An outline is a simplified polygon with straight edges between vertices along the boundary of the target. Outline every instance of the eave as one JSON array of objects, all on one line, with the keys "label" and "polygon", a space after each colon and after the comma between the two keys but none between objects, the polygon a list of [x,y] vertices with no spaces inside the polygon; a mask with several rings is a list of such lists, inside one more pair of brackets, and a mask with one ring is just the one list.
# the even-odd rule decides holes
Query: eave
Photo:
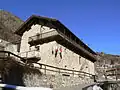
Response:
[{"label": "eave", "polygon": [[[26,22],[22,25],[21,26],[15,33],[21,36],[22,36],[24,32],[30,30],[30,29],[33,24],[36,25],[34,24],[39,24],[43,26],[48,26],[48,27],[56,29],[58,33],[58,35],[54,35],[47,38],[47,36],[45,39],[41,39],[41,44],[45,42],[49,42],[54,40],[66,47],[67,47],[71,50],[74,51],[79,54],[83,56],[83,57],[87,57],[89,59],[93,62],[94,62],[98,59],[95,58],[96,53],[85,44],[77,37],[66,27],[59,21],[58,20],[45,17],[37,16],[34,15],[32,16],[26,20]],[[32,41],[37,44],[38,41],[34,41],[36,40]]]},{"label": "eave", "polygon": [[[40,36],[37,35],[30,37],[32,39],[28,41],[30,42],[28,42],[31,46],[41,44],[47,43],[53,41],[55,41],[60,44],[72,51],[85,58],[91,60],[89,61],[95,62],[96,60],[95,56],[94,56],[89,52],[80,46],[80,45],[73,41],[68,38],[68,37],[63,34],[59,32],[58,34],[58,32],[54,30],[54,31],[49,32],[38,35]],[[47,34],[50,33],[49,35]]]}]

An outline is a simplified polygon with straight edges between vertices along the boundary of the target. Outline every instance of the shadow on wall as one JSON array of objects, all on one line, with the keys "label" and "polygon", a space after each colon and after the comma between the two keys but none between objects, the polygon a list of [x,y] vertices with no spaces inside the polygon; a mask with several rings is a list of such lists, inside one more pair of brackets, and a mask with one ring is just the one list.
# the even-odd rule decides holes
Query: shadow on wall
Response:
[{"label": "shadow on wall", "polygon": [[[16,85],[21,86],[26,86],[23,78],[25,74],[29,74],[34,73],[32,69],[26,66],[24,66],[20,65],[17,61],[14,60],[14,58],[10,57],[8,58],[6,58],[8,59],[4,61],[4,67],[2,71],[2,82],[6,84]],[[27,81],[30,82],[35,82],[33,81]],[[36,70],[35,72],[37,72]],[[39,71],[38,73],[40,73]]]},{"label": "shadow on wall", "polygon": [[22,78],[24,73],[24,71],[23,67],[17,64],[13,59],[14,58],[9,58],[11,57],[7,58],[8,59],[4,61],[4,67],[2,71],[2,79],[3,83],[7,84],[16,85],[25,86]]}]

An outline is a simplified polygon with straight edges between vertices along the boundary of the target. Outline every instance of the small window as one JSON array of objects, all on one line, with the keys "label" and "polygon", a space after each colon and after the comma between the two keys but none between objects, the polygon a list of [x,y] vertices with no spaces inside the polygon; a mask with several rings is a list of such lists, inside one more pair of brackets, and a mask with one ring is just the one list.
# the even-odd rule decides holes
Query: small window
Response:
[{"label": "small window", "polygon": [[79,56],[79,64],[81,64],[81,56]]},{"label": "small window", "polygon": [[20,44],[17,44],[17,52],[20,52]]},{"label": "small window", "polygon": [[62,74],[62,76],[71,76],[68,74]]},{"label": "small window", "polygon": [[39,51],[40,50],[39,46],[35,46],[36,50]]}]

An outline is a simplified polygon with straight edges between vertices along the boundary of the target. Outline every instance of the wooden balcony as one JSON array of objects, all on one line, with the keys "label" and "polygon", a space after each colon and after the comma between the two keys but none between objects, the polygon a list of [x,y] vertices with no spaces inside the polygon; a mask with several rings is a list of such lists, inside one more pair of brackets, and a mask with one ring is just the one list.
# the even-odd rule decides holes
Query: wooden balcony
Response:
[{"label": "wooden balcony", "polygon": [[57,42],[65,47],[66,47],[72,51],[73,51],[78,54],[85,58],[86,58],[92,61],[93,62],[97,61],[96,60],[96,57],[91,53],[84,48],[79,44],[74,41],[74,40],[60,32],[59,33],[59,34],[56,39]]},{"label": "wooden balcony", "polygon": [[38,34],[34,36],[29,37],[28,43],[32,46],[33,45],[41,44],[49,42],[54,40],[54,39],[58,34],[59,33],[55,30],[52,31],[51,31],[44,33]]},{"label": "wooden balcony", "polygon": [[55,30],[52,31],[40,34],[30,37],[29,38],[29,42],[28,42],[31,46],[40,44],[47,43],[51,41],[55,41],[60,44],[69,49],[72,51],[73,51],[78,54],[92,61],[92,62],[96,61],[96,59],[94,55],[92,54],[87,50],[85,50],[87,49],[83,47],[79,44],[75,42],[76,41],[71,38],[67,36],[63,33],[62,32],[58,32]]}]

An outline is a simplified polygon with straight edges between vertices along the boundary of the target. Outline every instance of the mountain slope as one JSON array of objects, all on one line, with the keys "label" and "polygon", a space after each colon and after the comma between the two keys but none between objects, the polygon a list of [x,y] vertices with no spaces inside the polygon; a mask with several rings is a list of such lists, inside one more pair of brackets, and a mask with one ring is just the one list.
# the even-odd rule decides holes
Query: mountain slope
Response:
[{"label": "mountain slope", "polygon": [[15,32],[15,31],[23,22],[21,19],[14,15],[9,12],[2,10],[0,10],[0,20],[6,27],[10,29],[14,32]]},{"label": "mountain slope", "polygon": [[23,21],[14,15],[6,11],[2,10],[0,10],[0,38],[9,42],[14,43],[19,43],[21,38],[21,37],[15,34],[14,33],[23,22]]},{"label": "mountain slope", "polygon": [[[100,78],[104,76],[106,74],[107,75],[111,73],[112,74],[116,73],[117,75],[119,73],[120,75],[119,70],[117,72],[113,72],[116,71],[111,69],[120,68],[118,67],[116,68],[116,66],[120,65],[120,55],[114,55],[102,53],[97,53],[97,56],[98,60],[99,61],[95,62],[96,73],[98,76],[98,78]],[[109,71],[107,70],[113,70],[109,72],[105,72],[107,71]],[[115,76],[110,76],[112,78]],[[117,76],[118,78],[118,75]]]}]

